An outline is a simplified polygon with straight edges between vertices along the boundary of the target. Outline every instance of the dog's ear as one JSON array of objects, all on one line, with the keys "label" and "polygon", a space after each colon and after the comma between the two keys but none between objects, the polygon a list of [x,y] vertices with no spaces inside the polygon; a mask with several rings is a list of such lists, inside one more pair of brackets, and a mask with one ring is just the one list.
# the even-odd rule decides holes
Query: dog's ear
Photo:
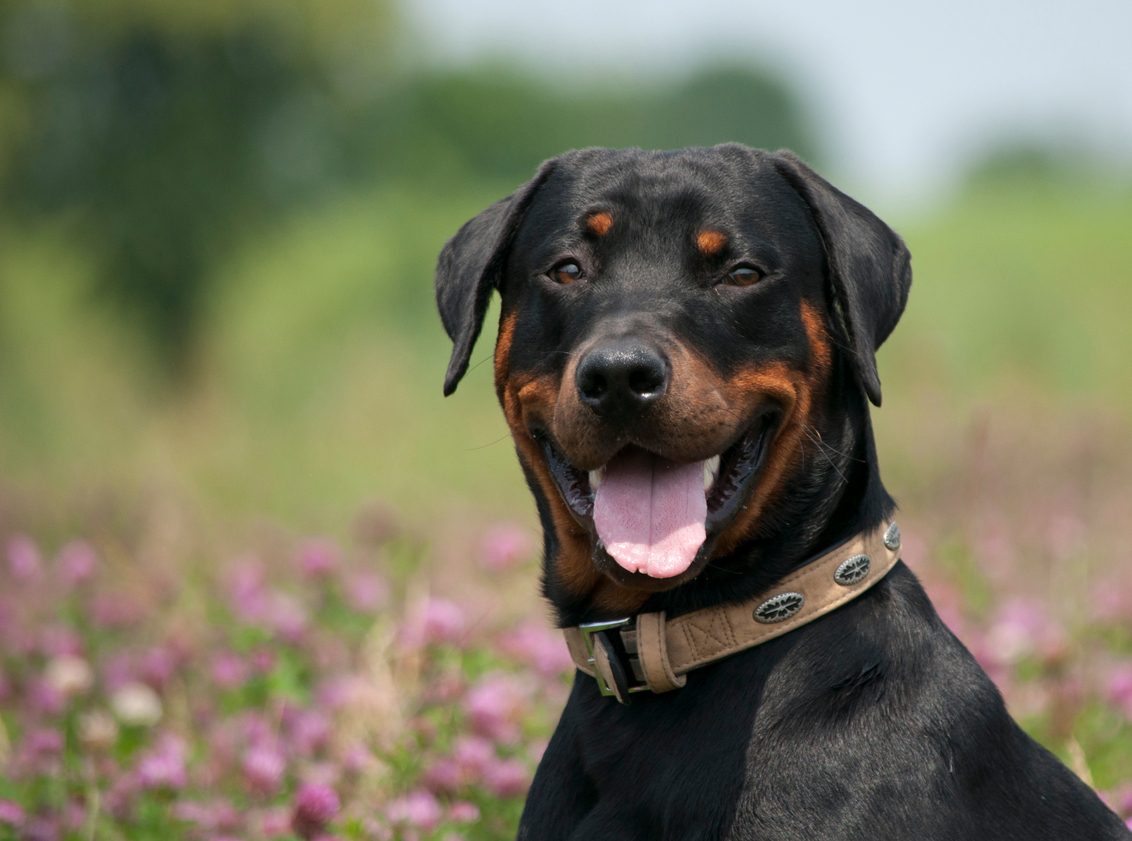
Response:
[{"label": "dog's ear", "polygon": [[869,210],[828,183],[790,152],[780,151],[770,156],[777,170],[806,202],[817,224],[825,247],[835,299],[841,311],[860,381],[869,399],[877,406],[881,405],[881,386],[874,354],[894,328],[904,309],[912,280],[909,251],[900,237]]},{"label": "dog's ear", "polygon": [[444,246],[439,256],[435,279],[436,300],[444,328],[454,345],[444,383],[444,396],[452,394],[468,368],[470,354],[480,333],[493,290],[499,287],[512,241],[535,194],[554,169],[555,159],[543,164],[536,176],[509,196],[495,203],[466,223]]}]

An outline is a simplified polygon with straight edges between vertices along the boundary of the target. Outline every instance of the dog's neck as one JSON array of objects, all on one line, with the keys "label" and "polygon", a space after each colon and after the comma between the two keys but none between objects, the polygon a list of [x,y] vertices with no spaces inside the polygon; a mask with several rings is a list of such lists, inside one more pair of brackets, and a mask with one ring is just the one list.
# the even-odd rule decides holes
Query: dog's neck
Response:
[{"label": "dog's neck", "polygon": [[[640,612],[665,611],[670,617],[718,604],[746,601],[771,588],[780,579],[812,559],[854,535],[872,528],[892,514],[896,506],[881,482],[867,401],[848,366],[842,365],[825,395],[824,409],[807,432],[804,461],[760,519],[759,533],[727,556],[714,559],[697,578],[671,590],[650,596]],[[549,593],[561,627],[613,617],[597,612],[587,599],[565,601],[560,594]],[[555,544],[548,540],[548,551]]]}]

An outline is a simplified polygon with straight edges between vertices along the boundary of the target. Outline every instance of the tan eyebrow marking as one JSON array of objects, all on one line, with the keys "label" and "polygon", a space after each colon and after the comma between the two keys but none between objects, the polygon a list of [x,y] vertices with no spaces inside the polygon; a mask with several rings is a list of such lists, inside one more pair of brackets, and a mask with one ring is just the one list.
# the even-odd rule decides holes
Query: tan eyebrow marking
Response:
[{"label": "tan eyebrow marking", "polygon": [[712,256],[718,254],[724,247],[727,243],[728,239],[725,233],[714,230],[702,230],[697,235],[696,240],[698,248],[706,255]]},{"label": "tan eyebrow marking", "polygon": [[599,211],[592,214],[587,218],[586,223],[587,228],[594,234],[599,237],[604,236],[610,229],[613,223],[612,215],[606,211]]}]

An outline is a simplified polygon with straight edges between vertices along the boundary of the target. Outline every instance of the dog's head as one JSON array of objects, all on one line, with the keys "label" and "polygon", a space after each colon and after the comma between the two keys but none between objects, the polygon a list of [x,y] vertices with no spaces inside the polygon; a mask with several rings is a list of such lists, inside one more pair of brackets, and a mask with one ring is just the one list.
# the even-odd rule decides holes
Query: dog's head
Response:
[{"label": "dog's head", "polygon": [[812,463],[823,445],[849,447],[832,393],[849,386],[879,406],[881,395],[875,355],[903,311],[911,279],[908,253],[899,237],[864,207],[835,189],[789,153],[769,154],[734,145],[669,153],[594,149],[567,153],[544,164],[533,180],[466,223],[441,251],[435,284],[440,312],[454,348],[444,387],[449,395],[464,374],[494,289],[502,294],[502,313],[495,355],[496,390],[547,531],[547,586],[593,602],[599,611],[632,613],[654,592],[678,587],[782,522],[774,512],[786,489],[822,481],[833,473]]}]

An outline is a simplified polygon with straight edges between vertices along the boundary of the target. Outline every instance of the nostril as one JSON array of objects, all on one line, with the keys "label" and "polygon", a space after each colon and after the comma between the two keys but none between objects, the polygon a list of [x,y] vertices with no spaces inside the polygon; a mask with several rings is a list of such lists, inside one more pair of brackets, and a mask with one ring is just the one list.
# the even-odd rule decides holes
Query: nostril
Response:
[{"label": "nostril", "polygon": [[608,384],[605,378],[601,374],[593,373],[586,377],[581,385],[581,390],[584,397],[589,400],[600,400],[608,392]]},{"label": "nostril", "polygon": [[629,374],[629,387],[636,394],[642,397],[648,396],[659,390],[663,383],[664,371],[650,367],[636,369]]}]

